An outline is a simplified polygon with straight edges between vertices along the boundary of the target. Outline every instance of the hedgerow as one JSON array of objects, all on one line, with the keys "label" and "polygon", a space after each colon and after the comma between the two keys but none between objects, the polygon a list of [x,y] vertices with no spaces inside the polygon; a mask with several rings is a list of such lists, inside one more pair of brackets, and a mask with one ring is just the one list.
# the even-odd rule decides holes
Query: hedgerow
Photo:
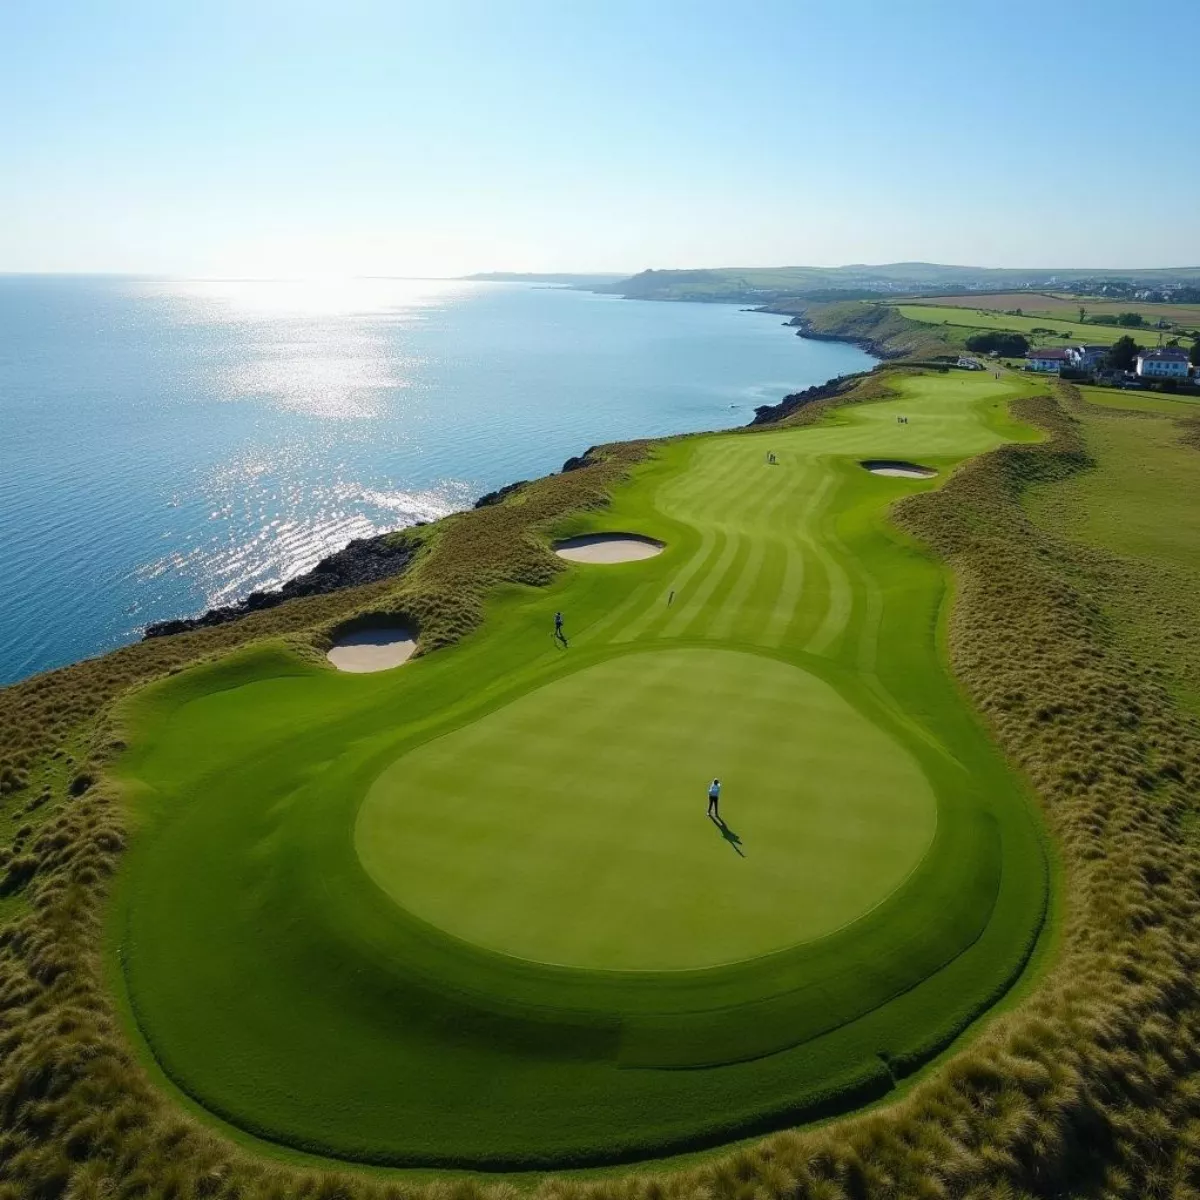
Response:
[{"label": "hedgerow", "polygon": [[[1025,490],[1091,467],[1078,422],[1054,396],[1022,402],[1019,414],[1048,432],[1044,443],[1004,446],[958,470],[942,488],[901,503],[895,518],[950,563],[958,582],[948,638],[954,672],[1011,760],[1024,770],[1041,800],[1061,857],[1063,923],[1055,961],[1034,991],[895,1104],[812,1131],[786,1132],[685,1170],[541,1183],[546,1198],[794,1197],[1181,1196],[1200,1194],[1200,997],[1197,993],[1200,844],[1194,835],[1194,799],[1200,780],[1200,727],[1119,634],[1097,589],[1120,583],[1097,575],[1088,552],[1034,525],[1020,503]],[[118,746],[105,716],[115,699],[132,686],[258,638],[283,635],[311,647],[340,623],[367,609],[401,613],[419,621],[424,648],[445,643],[478,623],[487,589],[502,581],[543,583],[556,567],[534,535],[580,507],[602,503],[607,490],[649,447],[610,447],[584,468],[531,485],[503,503],[432,526],[418,564],[401,579],[292,603],[226,626],[143,644],[0,690],[5,822],[0,938],[0,1197],[207,1197],[434,1198],[510,1197],[512,1186],[478,1179],[417,1184],[298,1167],[257,1156],[187,1115],[149,1081],[127,1043],[103,979],[101,947],[103,905],[126,838],[120,805],[104,780],[104,765]],[[825,408],[796,412],[794,421],[818,420]]]}]

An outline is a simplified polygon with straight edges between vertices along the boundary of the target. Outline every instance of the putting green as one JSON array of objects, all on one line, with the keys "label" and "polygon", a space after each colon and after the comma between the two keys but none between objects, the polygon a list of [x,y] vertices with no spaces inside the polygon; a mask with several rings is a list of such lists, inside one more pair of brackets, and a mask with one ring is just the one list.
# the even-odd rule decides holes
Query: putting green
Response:
[{"label": "putting green", "polygon": [[[1018,979],[1042,927],[1048,891],[1045,858],[1033,810],[946,672],[938,638],[947,596],[945,568],[893,528],[886,515],[896,498],[942,486],[962,459],[1031,433],[1007,417],[1007,401],[1038,382],[962,374],[899,377],[897,398],[840,410],[816,426],[662,442],[606,507],[543,532],[552,540],[616,528],[659,540],[663,553],[638,562],[566,568],[548,588],[500,588],[478,633],[393,671],[346,675],[267,642],[182,672],[136,693],[121,713],[129,748],[118,765],[133,819],[110,925],[112,979],[151,1070],[240,1131],[306,1153],[392,1166],[552,1170],[657,1157],[845,1111],[880,1097],[947,1047]],[[939,471],[931,480],[879,477],[860,468],[867,459],[919,461]],[[728,838],[705,819],[706,783],[721,775]],[[565,613],[568,647],[552,638],[554,612]]]},{"label": "putting green", "polygon": [[[385,771],[369,790],[357,822],[357,853],[371,876],[398,904],[447,932],[505,954],[572,967],[640,972],[705,967],[747,959],[825,935],[859,917],[899,886],[928,847],[936,824],[936,798],[915,759],[817,677],[773,658],[727,650],[685,649],[625,655],[579,671],[406,755]],[[724,778],[723,829],[706,818],[706,784],[715,773]]]}]

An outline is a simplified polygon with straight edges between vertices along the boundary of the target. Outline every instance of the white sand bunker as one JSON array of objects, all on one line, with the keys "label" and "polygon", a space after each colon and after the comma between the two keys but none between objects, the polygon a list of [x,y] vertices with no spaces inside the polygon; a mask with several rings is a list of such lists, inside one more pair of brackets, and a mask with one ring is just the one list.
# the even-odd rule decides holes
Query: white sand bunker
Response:
[{"label": "white sand bunker", "polygon": [[938,475],[936,470],[913,463],[901,460],[865,460],[860,465],[873,474],[892,477],[925,479]]},{"label": "white sand bunker", "polygon": [[618,533],[578,536],[554,544],[554,552],[564,559],[575,562],[611,564],[646,559],[663,552],[664,544],[656,540],[638,535]]},{"label": "white sand bunker", "polygon": [[361,673],[384,670],[400,665],[412,656],[417,646],[416,634],[411,628],[397,626],[368,628],[341,635],[325,656],[337,669],[348,672]]}]

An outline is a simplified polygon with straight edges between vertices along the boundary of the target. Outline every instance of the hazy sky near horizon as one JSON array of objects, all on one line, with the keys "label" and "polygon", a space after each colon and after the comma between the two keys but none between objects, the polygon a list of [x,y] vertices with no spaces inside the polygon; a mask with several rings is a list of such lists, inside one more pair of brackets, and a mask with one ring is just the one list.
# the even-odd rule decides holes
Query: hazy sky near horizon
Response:
[{"label": "hazy sky near horizon", "polygon": [[455,274],[481,270],[592,270],[924,260],[998,266],[1155,266],[1200,264],[1200,1],[1160,0],[1150,9],[1104,0],[1079,8],[1018,0],[1000,5],[958,0],[693,0],[493,0],[209,0],[205,2],[8,0],[0,5],[0,271],[116,271],[180,275],[347,274]]}]

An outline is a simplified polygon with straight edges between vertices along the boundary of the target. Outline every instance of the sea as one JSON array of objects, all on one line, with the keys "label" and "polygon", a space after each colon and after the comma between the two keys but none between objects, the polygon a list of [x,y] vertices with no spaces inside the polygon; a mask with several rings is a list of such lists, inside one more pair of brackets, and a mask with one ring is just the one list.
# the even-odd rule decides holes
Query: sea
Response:
[{"label": "sea", "polygon": [[873,360],[854,346],[802,340],[777,317],[729,305],[647,302],[550,286],[400,279],[175,281],[110,276],[0,276],[0,685],[137,640],[148,623],[202,612],[285,582],[352,540],[445,515],[504,483],[545,474],[594,443],[745,425],[757,406],[840,374],[869,369]]}]

